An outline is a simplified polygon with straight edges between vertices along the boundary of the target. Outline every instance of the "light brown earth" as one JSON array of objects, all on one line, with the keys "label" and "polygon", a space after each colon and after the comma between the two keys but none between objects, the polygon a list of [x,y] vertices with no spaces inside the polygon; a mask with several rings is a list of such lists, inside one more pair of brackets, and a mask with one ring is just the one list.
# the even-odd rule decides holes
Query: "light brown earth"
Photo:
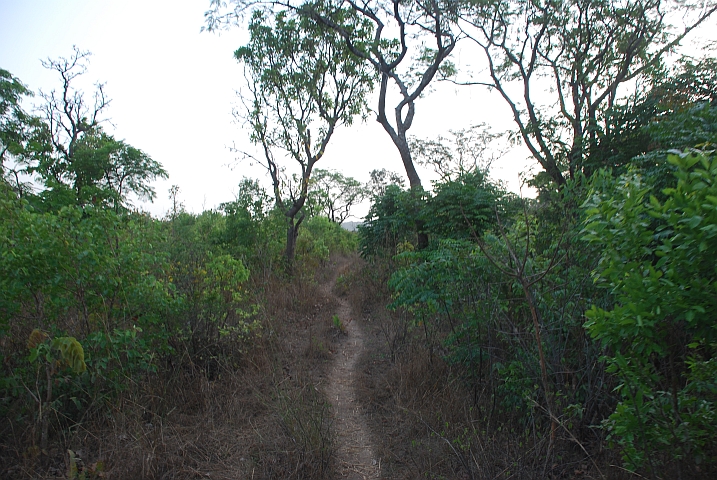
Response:
[{"label": "light brown earth", "polygon": [[338,306],[335,312],[344,327],[332,364],[329,369],[325,389],[325,393],[333,408],[334,422],[333,429],[336,433],[336,452],[339,478],[352,480],[381,479],[381,460],[374,455],[375,448],[360,405],[357,399],[356,384],[358,376],[357,361],[363,351],[365,338],[360,322],[360,317],[353,312],[347,300],[334,293],[333,289],[339,274],[346,270],[349,261],[342,260],[329,280],[322,287],[326,295],[335,299]]}]

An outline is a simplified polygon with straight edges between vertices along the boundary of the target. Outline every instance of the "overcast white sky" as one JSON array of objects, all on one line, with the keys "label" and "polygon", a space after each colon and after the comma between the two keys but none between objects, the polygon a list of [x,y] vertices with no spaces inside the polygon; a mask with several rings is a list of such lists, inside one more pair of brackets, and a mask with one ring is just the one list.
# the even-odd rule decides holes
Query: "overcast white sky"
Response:
[{"label": "overcast white sky", "polygon": [[[266,172],[245,162],[237,162],[229,147],[234,144],[248,145],[247,134],[234,121],[231,112],[241,80],[241,68],[233,58],[233,51],[247,41],[244,32],[236,28],[217,34],[200,32],[209,0],[0,0],[0,67],[9,71],[34,91],[49,91],[58,86],[57,77],[41,66],[40,59],[70,57],[73,45],[93,53],[83,87],[89,96],[93,90],[92,82],[104,82],[112,102],[107,112],[113,126],[105,126],[115,137],[145,151],[169,171],[169,180],[155,183],[157,198],[154,204],[141,205],[157,217],[169,210],[168,190],[171,185],[179,185],[181,199],[189,210],[197,213],[234,198],[236,186],[242,177],[265,178]],[[417,103],[416,119],[411,133],[421,138],[430,138],[480,122],[488,122],[497,130],[511,128],[507,107],[483,89],[461,89],[445,84]],[[379,124],[372,118],[339,131],[317,168],[335,169],[366,182],[371,169],[383,167],[405,175],[398,153]],[[519,173],[534,163],[525,161],[526,153],[519,151],[492,165],[492,176],[504,180],[513,191],[519,188]],[[459,68],[472,59],[456,58]],[[431,177],[424,170],[422,177],[426,186]]]},{"label": "overcast white sky", "polygon": [[[208,0],[130,0],[114,1],[80,0],[0,0],[0,67],[9,71],[34,91],[49,91],[58,86],[56,76],[42,67],[39,60],[71,56],[73,44],[92,53],[91,62],[82,85],[89,96],[94,81],[106,82],[106,91],[112,102],[107,113],[113,125],[105,127],[117,137],[146,152],[162,164],[169,173],[169,180],[155,183],[157,198],[154,203],[142,207],[159,217],[169,209],[168,190],[171,185],[179,185],[180,197],[190,211],[198,212],[234,198],[236,187],[242,176],[265,178],[265,172],[244,162],[237,163],[229,147],[233,144],[247,144],[247,134],[233,120],[231,110],[236,101],[235,90],[240,87],[241,69],[232,56],[234,50],[245,43],[246,37],[241,29],[235,28],[220,34],[200,33]],[[370,170],[383,167],[404,174],[397,151],[379,124],[371,117],[367,121],[339,131],[318,167],[338,170],[366,182]],[[428,138],[481,121],[497,122],[498,112],[506,112],[501,104],[485,105],[484,92],[461,90],[447,85],[418,103],[416,121],[411,133]],[[512,161],[494,165],[494,173],[518,188],[518,174],[524,167]],[[425,171],[422,176],[427,184],[430,177]],[[503,122],[508,127],[509,117],[504,117]]]}]

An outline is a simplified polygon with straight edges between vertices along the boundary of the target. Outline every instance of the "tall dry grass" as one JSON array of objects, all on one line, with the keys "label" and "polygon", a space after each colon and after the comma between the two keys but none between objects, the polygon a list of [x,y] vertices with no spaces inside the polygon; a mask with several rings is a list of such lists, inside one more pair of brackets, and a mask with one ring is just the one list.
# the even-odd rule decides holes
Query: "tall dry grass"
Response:
[{"label": "tall dry grass", "polygon": [[[93,408],[81,421],[55,432],[44,462],[39,462],[40,453],[30,449],[32,432],[22,419],[2,419],[0,446],[0,479],[77,477],[82,473],[87,478],[122,479],[225,479],[250,478],[323,479],[334,478],[334,435],[329,406],[320,389],[335,341],[331,320],[333,304],[323,293],[312,273],[290,279],[275,276],[262,278],[262,285],[256,285],[254,303],[260,305],[261,333],[242,350],[222,349],[219,355],[209,356],[201,361],[177,350],[176,354],[164,360],[159,371],[138,382],[129,384],[119,396]],[[327,278],[330,274],[318,272],[316,278]]]},{"label": "tall dry grass", "polygon": [[562,478],[589,479],[612,478],[636,478],[619,468],[619,457],[600,442],[584,444],[573,437],[568,428],[559,430],[552,444],[544,426],[539,424],[545,418],[526,418],[521,413],[500,408],[500,400],[487,383],[479,389],[469,388],[463,370],[444,361],[440,345],[429,344],[422,329],[412,326],[410,312],[386,310],[392,299],[386,285],[391,266],[377,261],[358,263],[356,268],[347,274],[346,293],[356,311],[361,311],[368,339],[366,352],[359,362],[360,379],[359,398],[364,408],[373,437],[381,443],[376,446],[376,455],[381,457],[383,478],[400,479],[430,478],[481,479],[531,479]]}]

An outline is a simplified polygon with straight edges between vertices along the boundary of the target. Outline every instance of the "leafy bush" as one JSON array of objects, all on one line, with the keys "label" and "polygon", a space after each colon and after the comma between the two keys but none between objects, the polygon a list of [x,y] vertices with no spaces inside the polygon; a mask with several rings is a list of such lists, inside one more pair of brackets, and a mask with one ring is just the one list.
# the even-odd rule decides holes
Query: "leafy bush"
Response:
[{"label": "leafy bush", "polygon": [[0,323],[7,330],[11,318],[13,327],[28,332],[34,328],[55,329],[82,338],[97,330],[107,331],[139,325],[159,342],[156,347],[161,349],[163,341],[161,320],[174,303],[166,278],[167,259],[153,247],[161,242],[161,237],[151,220],[141,215],[120,216],[110,211],[63,207],[58,213],[37,213],[20,200],[6,195],[0,202],[0,213],[4,221],[0,224],[0,246],[4,254],[0,257]]},{"label": "leafy bush", "polygon": [[[171,351],[166,320],[177,308],[177,299],[168,280],[166,256],[157,252],[155,246],[160,246],[162,238],[155,222],[142,215],[121,215],[109,210],[64,206],[56,212],[37,212],[0,184],[0,340],[2,344],[5,370],[0,375],[0,410],[12,418],[24,419],[28,425],[41,425],[41,447],[46,448],[51,424],[61,428],[80,420],[92,408],[106,406],[105,399],[113,399],[129,384],[156,370],[158,361]],[[58,358],[70,364],[76,375],[70,375],[56,364]],[[40,340],[41,335],[55,339],[50,343]],[[45,366],[45,373],[38,367],[41,360]],[[49,415],[50,408],[61,414]],[[32,341],[26,345],[24,340],[30,336]]]},{"label": "leafy bush", "polygon": [[717,249],[717,159],[713,153],[690,152],[682,155],[670,155],[668,160],[676,169],[676,184],[662,192],[666,200],[661,202],[651,193],[650,180],[634,174],[625,174],[614,180],[603,173],[594,180],[595,192],[584,205],[586,212],[585,239],[604,249],[595,275],[596,283],[615,292],[617,304],[611,309],[592,307],[587,313],[586,329],[605,347],[609,371],[618,376],[621,401],[605,425],[611,437],[621,448],[624,460],[630,468],[649,467],[654,470],[661,464],[674,461],[684,468],[696,469],[699,464],[715,464],[717,380],[714,358],[717,353],[717,334],[714,319],[717,314],[717,274],[712,257]]},{"label": "leafy bush", "polygon": [[356,250],[357,246],[357,237],[355,233],[345,230],[340,224],[330,221],[324,217],[312,217],[305,222],[303,231],[307,232],[318,242],[326,248],[329,254],[347,254]]},{"label": "leafy bush", "polygon": [[420,192],[402,190],[398,185],[389,185],[381,196],[376,196],[363,224],[358,227],[359,235],[359,248],[362,256],[391,256],[398,253],[398,246],[407,242],[414,246],[418,245],[418,233],[427,234],[437,241],[444,238],[468,240],[496,224],[496,214],[508,219],[517,205],[516,199],[504,191],[502,187],[490,181],[486,172],[477,169],[462,173],[454,180],[445,180],[434,185],[434,193]]},{"label": "leafy bush", "polygon": [[168,231],[166,250],[169,255],[171,278],[176,290],[178,305],[174,315],[168,322],[176,345],[182,345],[182,350],[188,353],[193,361],[202,363],[219,353],[220,343],[227,343],[226,349],[242,350],[244,342],[248,340],[258,325],[255,320],[255,311],[244,289],[251,273],[242,260],[224,252],[237,250],[242,246],[226,244],[228,217],[216,211],[207,211],[198,216],[183,213],[168,221],[165,227]]},{"label": "leafy bush", "polygon": [[284,215],[277,210],[271,208],[272,202],[267,194],[257,181],[245,179],[239,184],[239,193],[235,201],[225,203],[219,206],[225,217],[221,241],[224,251],[242,259],[252,271],[271,272],[280,260],[283,250],[286,225]]},{"label": "leafy bush", "polygon": [[416,213],[423,202],[423,196],[418,195],[413,192],[404,190],[396,185],[389,185],[382,196],[375,198],[363,224],[358,226],[359,238],[359,248],[362,256],[366,257],[375,255],[384,256],[391,256],[395,254],[397,246],[404,241],[416,245],[417,243],[415,223],[416,223]]},{"label": "leafy bush", "polygon": [[487,177],[487,173],[479,170],[474,170],[460,174],[456,179],[437,183],[434,189],[434,194],[427,199],[426,205],[421,214],[426,231],[439,238],[469,239],[475,235],[479,235],[485,230],[495,224],[498,212],[505,217],[504,204],[511,198],[498,186],[493,184]]},{"label": "leafy bush", "polygon": [[[541,433],[543,426],[551,424],[551,438],[555,435],[556,417],[577,436],[590,431],[586,427],[602,418],[604,405],[610,401],[608,393],[593,386],[606,384],[605,368],[597,361],[601,351],[583,329],[583,313],[591,303],[607,305],[609,293],[596,290],[588,278],[596,260],[595,248],[587,248],[578,241],[577,213],[573,209],[581,189],[569,184],[562,198],[553,198],[547,203],[517,200],[479,176],[463,175],[458,180],[436,185],[436,196],[428,199],[425,209],[427,227],[434,237],[428,249],[416,251],[410,248],[394,257],[395,270],[388,283],[394,293],[391,308],[403,308],[411,314],[410,329],[420,334],[429,353],[440,352],[473,391],[477,405],[489,419],[497,410]],[[429,222],[431,211],[438,218],[442,211],[456,213],[461,205],[472,205],[467,214],[451,221],[447,212],[443,219]]]}]

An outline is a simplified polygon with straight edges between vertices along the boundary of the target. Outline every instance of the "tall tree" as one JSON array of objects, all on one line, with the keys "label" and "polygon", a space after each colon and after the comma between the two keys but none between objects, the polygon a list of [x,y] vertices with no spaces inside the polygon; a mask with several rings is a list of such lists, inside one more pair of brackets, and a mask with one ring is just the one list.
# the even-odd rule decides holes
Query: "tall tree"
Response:
[{"label": "tall tree", "polygon": [[167,178],[167,173],[161,165],[144,152],[107,134],[97,127],[92,133],[84,135],[76,145],[71,171],[77,182],[85,186],[80,190],[75,191],[77,201],[81,204],[93,203],[97,205],[103,204],[118,210],[128,205],[128,194],[132,193],[140,199],[152,201],[155,197],[155,191],[149,183],[156,178]]},{"label": "tall tree", "polygon": [[493,161],[504,153],[505,147],[497,145],[497,140],[504,139],[509,135],[490,133],[490,127],[485,124],[479,124],[457,131],[450,131],[450,136],[446,138],[442,134],[434,139],[427,139],[411,138],[410,142],[418,164],[424,166],[432,168],[443,181],[453,181],[467,172],[479,170],[488,171]]},{"label": "tall tree", "polygon": [[3,165],[6,158],[21,149],[22,144],[25,138],[24,132],[26,123],[29,116],[23,109],[21,105],[22,98],[32,94],[22,82],[5,69],[0,69],[0,165]]},{"label": "tall tree", "polygon": [[[453,75],[455,68],[448,59],[459,39],[454,31],[456,10],[452,4],[434,0],[425,1],[409,0],[318,0],[310,2],[291,0],[266,1],[262,0],[232,0],[236,8],[225,13],[226,1],[210,0],[212,8],[206,15],[210,30],[253,9],[279,5],[297,12],[302,16],[330,29],[342,38],[349,52],[346,61],[363,62],[371,66],[379,76],[377,120],[388,134],[399,152],[410,186],[416,197],[421,195],[422,183],[414,162],[407,133],[413,125],[416,112],[416,101],[428,91],[428,87],[436,78]],[[428,245],[428,236],[423,232],[422,221],[416,220],[418,247],[423,248]],[[354,21],[361,21],[362,29],[354,28]],[[389,104],[395,101],[392,113]],[[336,57],[332,62],[345,61]],[[347,11],[353,12],[351,16],[345,15]]]},{"label": "tall tree", "polygon": [[368,190],[356,179],[345,176],[339,172],[331,170],[316,169],[310,184],[308,203],[314,214],[323,215],[331,221],[340,224],[350,217],[352,208],[369,196]]},{"label": "tall tree", "polygon": [[43,122],[37,117],[26,112],[21,105],[23,98],[32,96],[32,92],[17,78],[7,71],[0,68],[0,178],[8,182],[19,196],[23,196],[27,192],[31,190],[28,174],[33,158],[47,154],[50,149],[48,130]]},{"label": "tall tree", "polygon": [[[290,10],[285,10],[272,14],[256,10],[249,23],[250,43],[235,52],[235,57],[244,64],[248,95],[243,96],[245,111],[241,113],[251,128],[251,140],[261,148],[261,157],[252,157],[265,166],[272,179],[276,203],[287,219],[286,261],[290,269],[294,259],[296,242],[300,226],[305,217],[302,211],[307,199],[310,181],[315,164],[323,157],[325,150],[337,127],[342,124],[350,125],[356,116],[366,113],[365,97],[372,87],[375,78],[370,69],[352,56],[336,32]],[[366,38],[369,31],[365,22],[350,10],[333,13],[352,28],[353,36]],[[299,169],[296,185],[287,181],[285,160],[291,160]]]},{"label": "tall tree", "polygon": [[[622,105],[617,106],[607,113],[605,131],[587,153],[586,168],[610,167],[616,173],[623,173],[625,166],[639,165],[644,168],[663,170],[662,174],[651,173],[652,178],[671,182],[673,166],[666,162],[666,151],[672,149],[682,150],[717,143],[717,87],[717,59],[707,57],[698,61],[683,59],[672,67],[656,73],[644,91],[637,92]],[[668,185],[661,185],[655,192],[659,192]]]},{"label": "tall tree", "polygon": [[[421,180],[415,167],[407,134],[413,124],[416,112],[416,101],[427,92],[429,85],[437,78],[453,74],[454,68],[448,59],[458,39],[453,30],[453,7],[438,1],[372,0],[357,2],[353,0],[321,0],[309,2],[284,0],[266,2],[259,0],[233,0],[235,9],[225,12],[226,2],[219,0],[210,0],[211,10],[206,14],[208,30],[214,29],[252,9],[272,5],[290,9],[330,29],[344,40],[348,52],[347,56],[332,58],[332,62],[365,62],[372,66],[380,77],[377,116],[377,120],[389,135],[400,154],[411,188],[421,188]],[[395,99],[397,99],[392,113],[388,104]],[[361,28],[355,28],[355,22],[360,22]]]},{"label": "tall tree", "polygon": [[45,198],[60,205],[70,203],[82,206],[92,203],[106,205],[119,209],[127,204],[127,195],[132,192],[140,198],[152,200],[155,194],[149,182],[157,178],[166,178],[167,174],[160,164],[143,152],[103,132],[101,126],[106,120],[104,113],[110,102],[105,93],[103,84],[98,83],[91,100],[87,99],[83,91],[75,87],[76,79],[86,72],[90,53],[75,48],[70,58],[49,59],[42,62],[44,67],[54,71],[61,77],[60,89],[39,93],[44,102],[41,108],[48,128],[52,150],[50,154],[37,157],[32,170],[38,173],[48,189],[44,194]]},{"label": "tall tree", "polygon": [[49,59],[42,62],[44,67],[55,72],[60,76],[61,84],[59,90],[39,93],[45,103],[40,108],[49,127],[54,154],[43,159],[37,169],[48,187],[52,188],[70,184],[74,191],[79,203],[82,196],[82,190],[85,185],[85,177],[75,168],[76,152],[78,144],[86,134],[94,132],[104,120],[102,116],[110,102],[105,93],[103,84],[97,84],[92,100],[88,101],[83,92],[75,87],[75,80],[87,71],[90,53],[73,46],[73,53],[69,58]]},{"label": "tall tree", "polygon": [[370,172],[370,179],[366,186],[372,197],[375,199],[384,195],[389,186],[394,185],[404,189],[404,181],[400,174],[384,169],[375,169]]},{"label": "tall tree", "polygon": [[[473,40],[486,59],[488,79],[469,79],[466,83],[487,85],[497,90],[508,105],[521,136],[535,158],[555,184],[560,185],[585,167],[586,154],[602,135],[610,135],[606,114],[617,105],[629,90],[647,78],[688,34],[712,16],[717,9],[717,3],[662,0],[549,0],[491,0],[484,2],[464,2],[461,14],[463,33]],[[682,25],[674,24],[681,19]]]}]

